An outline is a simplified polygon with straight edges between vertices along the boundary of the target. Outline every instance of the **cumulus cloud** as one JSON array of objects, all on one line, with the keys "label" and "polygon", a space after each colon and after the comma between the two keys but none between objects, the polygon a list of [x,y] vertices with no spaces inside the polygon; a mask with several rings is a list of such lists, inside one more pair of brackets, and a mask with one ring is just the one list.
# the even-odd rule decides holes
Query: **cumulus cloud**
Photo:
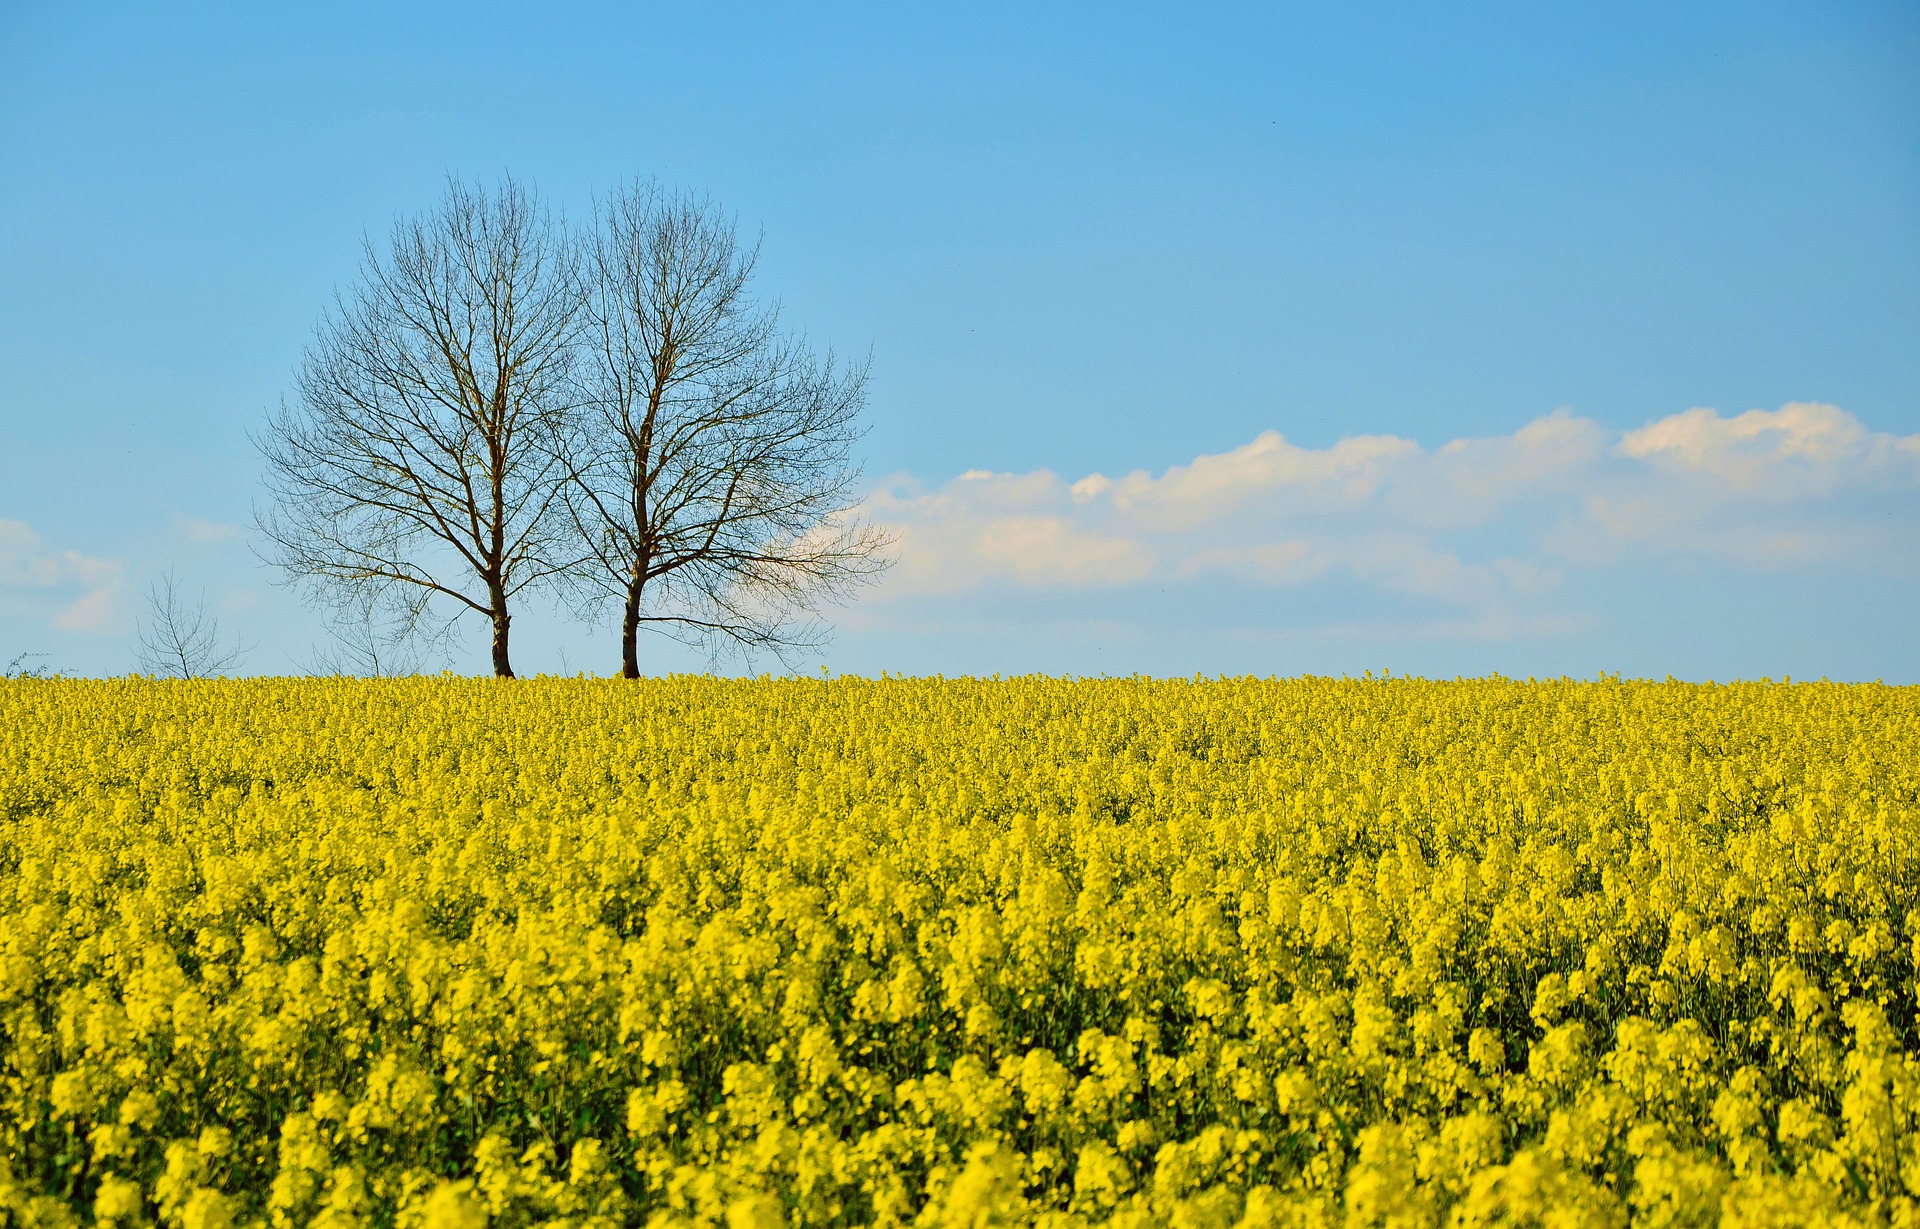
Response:
[{"label": "cumulus cloud", "polygon": [[1920,479],[1920,435],[1903,437],[1868,430],[1855,416],[1831,404],[1791,403],[1776,411],[1752,410],[1728,418],[1708,408],[1694,408],[1625,433],[1618,448],[1621,455],[1644,461],[1674,474],[1704,478],[1725,491],[1773,499],[1825,495],[1845,486],[1864,484],[1880,486],[1910,484]]},{"label": "cumulus cloud", "polygon": [[[1303,510],[1337,510],[1365,504],[1377,494],[1399,462],[1420,453],[1417,443],[1391,436],[1352,436],[1324,449],[1300,448],[1275,431],[1266,431],[1247,444],[1222,454],[1202,455],[1185,464],[1172,466],[1157,477],[1140,470],[1110,482],[1095,474],[1098,493],[1133,522],[1161,531],[1196,529],[1256,505],[1284,500]],[[1081,490],[1093,489],[1082,479]]]},{"label": "cumulus cloud", "polygon": [[884,486],[867,501],[863,512],[895,535],[895,565],[888,577],[889,594],[951,593],[998,582],[1031,588],[1052,587],[1087,588],[1128,584],[1145,578],[1155,567],[1151,552],[1137,540],[1100,531],[1075,519],[1073,494],[1048,470],[1019,475],[969,470],[937,490],[927,491],[904,479]]},{"label": "cumulus cloud", "polygon": [[1517,501],[1551,495],[1604,457],[1609,443],[1608,434],[1599,424],[1563,409],[1529,423],[1507,436],[1453,440],[1408,466],[1393,494],[1395,515],[1411,523],[1437,528],[1456,528],[1484,523]]},{"label": "cumulus cloud", "polygon": [[125,629],[124,568],[120,560],[89,556],[76,551],[50,549],[39,534],[24,521],[0,518],[0,612],[44,620],[63,630],[90,633],[110,633]]},{"label": "cumulus cloud", "polygon": [[1571,558],[1590,565],[1645,554],[1718,560],[1767,571],[1829,564],[1886,570],[1912,566],[1920,554],[1920,435],[1899,436],[1870,430],[1848,411],[1823,403],[1791,403],[1777,410],[1752,410],[1728,417],[1708,408],[1693,408],[1624,433],[1611,451],[1617,464],[1584,476],[1581,486],[1582,516],[1551,533],[1549,543]]},{"label": "cumulus cloud", "polygon": [[897,565],[876,595],[879,602],[977,590],[1070,591],[1230,584],[1291,590],[1341,584],[1454,612],[1458,634],[1549,632],[1582,626],[1583,615],[1556,607],[1568,570],[1636,559],[1695,556],[1746,567],[1893,566],[1920,547],[1920,437],[1874,432],[1838,406],[1799,403],[1730,416],[1694,408],[1621,433],[1562,409],[1503,436],[1446,441],[1433,449],[1393,435],[1355,435],[1320,448],[1302,446],[1271,430],[1234,449],[1117,477],[1093,472],[1069,481],[1046,469],[1020,474],[970,470],[934,489],[902,476],[882,485],[862,511],[897,535]]}]

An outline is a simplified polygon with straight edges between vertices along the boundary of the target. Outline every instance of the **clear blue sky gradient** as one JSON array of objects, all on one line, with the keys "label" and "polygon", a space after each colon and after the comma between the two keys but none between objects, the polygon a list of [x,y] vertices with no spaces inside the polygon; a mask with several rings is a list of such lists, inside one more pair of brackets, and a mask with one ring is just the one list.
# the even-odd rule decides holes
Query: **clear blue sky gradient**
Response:
[{"label": "clear blue sky gradient", "polygon": [[[1875,434],[1920,434],[1920,9],[1909,3],[1284,6],[311,5],[79,6],[16,0],[0,12],[0,518],[31,527],[0,587],[0,662],[21,650],[87,674],[131,669],[133,598],[162,566],[205,587],[261,673],[297,669],[319,627],[222,526],[246,527],[260,472],[246,433],[284,392],[320,307],[356,271],[360,238],[437,199],[446,175],[522,175],[569,211],[635,173],[709,191],[765,237],[761,285],[814,340],[874,356],[867,474],[936,490],[964,471],[1153,474],[1275,431],[1311,450],[1357,435],[1398,435],[1434,450],[1453,438],[1505,436],[1561,407],[1618,435],[1699,405],[1730,415],[1809,400],[1838,406]],[[1881,554],[1781,566],[1669,553],[1553,561],[1552,620],[1475,631],[1365,582],[996,585],[853,607],[823,663],[858,672],[1459,673],[1851,677],[1920,683],[1920,561]],[[27,584],[21,560],[70,553],[117,571],[121,613],[82,631],[55,626],[54,610],[79,590]],[[523,670],[610,670],[618,654],[608,631],[532,610],[516,627]],[[1897,481],[1846,513],[1911,545],[1920,503]],[[1447,548],[1509,554],[1532,531],[1522,517]],[[700,668],[701,658],[659,644],[651,669]],[[482,669],[478,639],[454,668]]]}]

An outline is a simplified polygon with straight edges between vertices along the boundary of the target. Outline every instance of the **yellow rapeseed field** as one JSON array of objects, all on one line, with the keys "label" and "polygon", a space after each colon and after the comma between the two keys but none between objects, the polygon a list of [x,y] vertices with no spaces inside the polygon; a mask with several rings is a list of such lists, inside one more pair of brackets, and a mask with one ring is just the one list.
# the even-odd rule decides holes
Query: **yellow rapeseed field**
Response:
[{"label": "yellow rapeseed field", "polygon": [[1468,681],[491,680],[23,681],[0,688],[0,1207],[19,1225],[487,1226],[1082,1226],[1920,1224],[1920,691],[1882,686]]}]

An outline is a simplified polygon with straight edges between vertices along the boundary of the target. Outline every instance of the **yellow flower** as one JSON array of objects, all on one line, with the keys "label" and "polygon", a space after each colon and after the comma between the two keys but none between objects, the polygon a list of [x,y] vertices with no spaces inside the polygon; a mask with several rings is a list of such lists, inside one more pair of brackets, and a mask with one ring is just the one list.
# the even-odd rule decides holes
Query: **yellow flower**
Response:
[{"label": "yellow flower", "polygon": [[487,1209],[471,1195],[471,1181],[453,1182],[441,1181],[424,1203],[422,1229],[485,1229],[488,1222]]},{"label": "yellow flower", "polygon": [[1920,1066],[1909,1037],[1920,905],[1920,690],[1874,686],[1476,680],[790,679],[525,680],[512,686],[453,678],[0,685],[0,1220],[279,1228],[555,1223],[574,1229],[800,1229],[851,1222],[1229,1227],[1336,1223],[1905,1223],[1920,1170]]}]

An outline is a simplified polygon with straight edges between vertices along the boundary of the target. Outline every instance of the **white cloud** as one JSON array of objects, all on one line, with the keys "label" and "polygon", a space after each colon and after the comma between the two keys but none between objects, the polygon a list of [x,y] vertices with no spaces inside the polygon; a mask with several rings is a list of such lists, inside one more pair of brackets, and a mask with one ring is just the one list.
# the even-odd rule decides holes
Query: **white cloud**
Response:
[{"label": "white cloud", "polygon": [[184,514],[176,513],[170,522],[173,535],[197,546],[216,545],[229,542],[244,543],[247,539],[247,532],[240,527]]},{"label": "white cloud", "polygon": [[1074,520],[1072,497],[1054,474],[1044,470],[1018,476],[971,469],[936,491],[926,492],[904,479],[883,487],[869,498],[862,511],[895,535],[895,565],[888,575],[885,592],[894,595],[956,592],[995,582],[1031,587],[1085,588],[1125,584],[1144,579],[1154,568],[1153,558],[1143,545],[1127,537],[1098,532]]},{"label": "white cloud", "polygon": [[1871,430],[1842,408],[1818,403],[1791,403],[1775,411],[1753,410],[1729,417],[1707,408],[1690,409],[1624,433],[1613,450],[1620,466],[1598,470],[1581,482],[1582,516],[1549,534],[1549,542],[1575,560],[1590,564],[1650,553],[1772,570],[1831,564],[1882,570],[1911,569],[1920,558],[1920,435],[1899,436]]},{"label": "white cloud", "polygon": [[0,518],[0,588],[19,589],[47,589],[76,584],[100,584],[118,576],[122,570],[119,561],[86,556],[74,551],[47,551],[41,538],[26,522]]},{"label": "white cloud", "polygon": [[1583,501],[1583,517],[1544,535],[1545,545],[1575,562],[1591,566],[1647,555],[1728,562],[1750,568],[1773,570],[1829,564],[1895,567],[1916,562],[1915,548],[1920,546],[1920,508],[1910,509],[1905,524],[1895,527],[1839,506],[1814,504],[1804,499],[1784,507],[1763,497],[1715,498],[1697,489],[1652,487],[1648,489],[1592,495]]},{"label": "white cloud", "polygon": [[1438,527],[1458,527],[1484,523],[1514,501],[1552,494],[1605,456],[1609,436],[1599,424],[1563,409],[1529,423],[1508,436],[1451,440],[1406,473],[1392,493],[1395,516],[1410,523]]},{"label": "white cloud", "polygon": [[1219,573],[1261,585],[1303,585],[1337,575],[1389,592],[1434,599],[1464,610],[1494,611],[1510,606],[1516,598],[1550,591],[1561,579],[1558,571],[1518,559],[1500,558],[1484,563],[1469,563],[1423,534],[1386,532],[1342,537],[1323,537],[1241,547],[1208,547],[1194,552],[1177,566],[1174,574],[1187,579]]},{"label": "white cloud", "polygon": [[1074,504],[1085,506],[1105,499],[1127,523],[1149,531],[1199,530],[1234,516],[1250,516],[1264,522],[1348,517],[1365,510],[1382,509],[1391,523],[1439,527],[1482,523],[1510,501],[1553,488],[1567,476],[1605,456],[1609,437],[1599,425],[1562,409],[1528,424],[1510,435],[1486,439],[1457,439],[1430,453],[1414,441],[1390,435],[1353,435],[1321,449],[1299,447],[1272,430],[1243,446],[1170,467],[1157,477],[1140,470],[1115,480],[1097,472],[1070,486]]},{"label": "white cloud", "polygon": [[110,634],[125,630],[128,620],[124,604],[124,587],[117,582],[86,593],[59,611],[52,620],[54,626],[60,630],[92,634]]},{"label": "white cloud", "polygon": [[1707,558],[1742,567],[1780,569],[1827,563],[1879,569],[1920,557],[1920,437],[1874,432],[1834,405],[1799,403],[1727,417],[1708,409],[1687,410],[1621,434],[1562,409],[1504,436],[1453,440],[1431,450],[1396,435],[1356,435],[1322,448],[1303,447],[1270,430],[1231,450],[1117,478],[1093,472],[1070,483],[1047,469],[1018,474],[970,470],[932,491],[905,477],[883,485],[862,510],[897,535],[897,566],[875,595],[879,602],[977,590],[1061,591],[1230,584],[1293,589],[1337,582],[1454,613],[1450,634],[1535,634],[1586,626],[1584,614],[1556,608],[1568,570],[1650,558]]},{"label": "white cloud", "polygon": [[1327,544],[1298,539],[1240,547],[1204,547],[1187,556],[1175,567],[1175,574],[1183,579],[1223,574],[1258,583],[1274,585],[1303,584],[1324,576],[1333,562]]},{"label": "white cloud", "polygon": [[92,633],[109,633],[124,630],[127,618],[122,607],[124,568],[120,560],[86,555],[76,551],[49,549],[39,534],[23,521],[0,518],[0,612],[48,621],[62,630]]},{"label": "white cloud", "polygon": [[1114,508],[1136,523],[1159,530],[1193,529],[1280,496],[1303,510],[1338,510],[1368,503],[1399,464],[1420,455],[1418,444],[1392,436],[1354,436],[1325,449],[1300,448],[1275,431],[1266,431],[1247,444],[1224,453],[1200,456],[1186,464],[1171,467],[1156,478],[1140,470],[1114,481],[1095,474],[1075,485],[1075,490],[1110,499]]},{"label": "white cloud", "polygon": [[1772,499],[1822,495],[1848,484],[1911,484],[1920,480],[1920,435],[1903,437],[1868,430],[1855,416],[1831,404],[1791,403],[1776,411],[1750,410],[1727,419],[1711,408],[1694,408],[1626,433],[1619,445],[1621,455],[1643,460],[1667,471],[1710,479],[1730,491]]}]

